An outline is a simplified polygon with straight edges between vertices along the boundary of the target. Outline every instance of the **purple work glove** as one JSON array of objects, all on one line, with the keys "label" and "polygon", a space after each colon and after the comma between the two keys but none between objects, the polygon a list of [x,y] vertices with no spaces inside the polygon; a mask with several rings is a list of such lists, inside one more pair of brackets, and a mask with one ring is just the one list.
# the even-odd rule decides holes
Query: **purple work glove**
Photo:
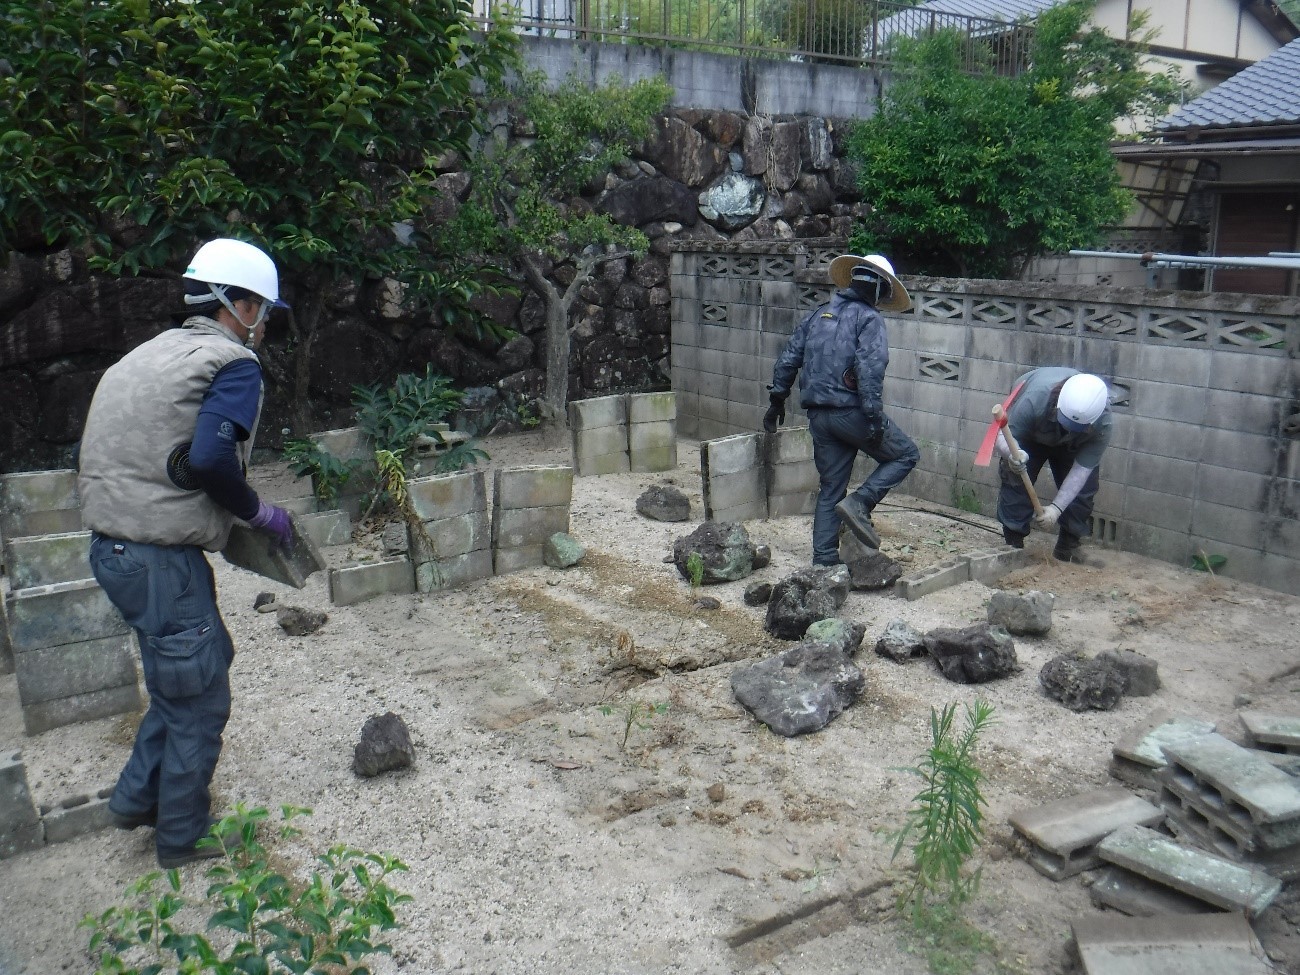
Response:
[{"label": "purple work glove", "polygon": [[249,523],[253,528],[260,530],[271,536],[284,552],[292,552],[293,543],[293,527],[290,513],[285,509],[259,501],[258,511]]}]

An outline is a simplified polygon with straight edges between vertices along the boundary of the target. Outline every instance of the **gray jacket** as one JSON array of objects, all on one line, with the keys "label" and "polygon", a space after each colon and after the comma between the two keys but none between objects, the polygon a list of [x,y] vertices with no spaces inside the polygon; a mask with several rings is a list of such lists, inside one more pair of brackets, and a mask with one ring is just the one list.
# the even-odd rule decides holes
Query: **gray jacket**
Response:
[{"label": "gray jacket", "polygon": [[788,395],[798,374],[802,369],[801,407],[859,407],[867,415],[883,415],[883,383],[889,355],[884,319],[873,306],[857,297],[850,289],[836,291],[830,301],[807,315],[792,335],[775,364],[771,393],[782,396]]},{"label": "gray jacket", "polygon": [[[212,552],[224,548],[234,517],[197,487],[175,481],[184,468],[200,407],[216,372],[237,358],[257,358],[227,329],[211,319],[196,316],[186,320],[184,327],[167,330],[128,353],[104,373],[93,397],[82,439],[78,485],[85,526],[113,538],[162,545],[198,545]],[[257,424],[239,448],[246,468]]]}]

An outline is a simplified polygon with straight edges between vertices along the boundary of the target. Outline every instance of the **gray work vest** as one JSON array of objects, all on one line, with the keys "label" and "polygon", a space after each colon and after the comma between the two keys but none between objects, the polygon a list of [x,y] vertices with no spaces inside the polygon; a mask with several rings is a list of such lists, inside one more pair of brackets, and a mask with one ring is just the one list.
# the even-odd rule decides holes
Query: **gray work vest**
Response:
[{"label": "gray work vest", "polygon": [[[196,545],[213,552],[225,546],[234,516],[211,500],[197,485],[188,469],[188,452],[202,401],[219,369],[239,358],[258,358],[229,330],[212,319],[196,316],[135,348],[104,373],[93,397],[82,438],[78,484],[85,526],[113,538],[163,545]],[[256,431],[256,421],[248,439],[237,446],[246,470]]]}]

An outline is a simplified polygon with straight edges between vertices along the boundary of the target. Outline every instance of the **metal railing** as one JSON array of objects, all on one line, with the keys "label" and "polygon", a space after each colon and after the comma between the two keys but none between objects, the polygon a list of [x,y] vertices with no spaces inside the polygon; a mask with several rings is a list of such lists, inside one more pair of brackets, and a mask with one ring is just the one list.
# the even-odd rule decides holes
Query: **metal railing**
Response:
[{"label": "metal railing", "polygon": [[474,19],[483,25],[507,14],[521,33],[555,38],[671,47],[681,49],[831,64],[888,65],[893,50],[901,38],[919,38],[950,28],[965,38],[963,49],[967,70],[990,66],[1004,74],[1017,74],[1027,64],[1032,28],[1024,23],[935,12],[887,0],[474,0]]}]

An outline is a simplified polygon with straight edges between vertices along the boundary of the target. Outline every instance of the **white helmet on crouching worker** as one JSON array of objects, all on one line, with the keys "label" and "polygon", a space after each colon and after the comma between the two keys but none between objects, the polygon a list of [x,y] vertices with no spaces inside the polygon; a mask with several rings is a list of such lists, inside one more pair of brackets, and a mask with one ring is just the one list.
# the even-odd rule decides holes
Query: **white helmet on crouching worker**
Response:
[{"label": "white helmet on crouching worker", "polygon": [[[207,285],[207,292],[185,295],[185,304],[191,306],[207,304],[214,300],[218,301],[252,334],[262,322],[272,308],[289,306],[279,298],[278,272],[271,257],[254,245],[232,238],[219,238],[205,244],[196,252],[183,276],[189,280]],[[229,292],[232,287],[262,299],[259,311],[253,323],[245,322],[236,310]]]},{"label": "white helmet on crouching worker", "polygon": [[836,257],[829,266],[829,276],[837,288],[846,288],[855,283],[875,284],[875,299],[872,303],[878,310],[902,312],[912,308],[912,301],[906,289],[895,275],[891,262],[882,255],[874,254],[863,256],[847,254]]},{"label": "white helmet on crouching worker", "polygon": [[1085,431],[1102,415],[1108,404],[1108,392],[1105,382],[1095,375],[1087,374],[1077,374],[1067,379],[1062,385],[1057,404],[1057,420],[1064,429],[1077,433]]}]

